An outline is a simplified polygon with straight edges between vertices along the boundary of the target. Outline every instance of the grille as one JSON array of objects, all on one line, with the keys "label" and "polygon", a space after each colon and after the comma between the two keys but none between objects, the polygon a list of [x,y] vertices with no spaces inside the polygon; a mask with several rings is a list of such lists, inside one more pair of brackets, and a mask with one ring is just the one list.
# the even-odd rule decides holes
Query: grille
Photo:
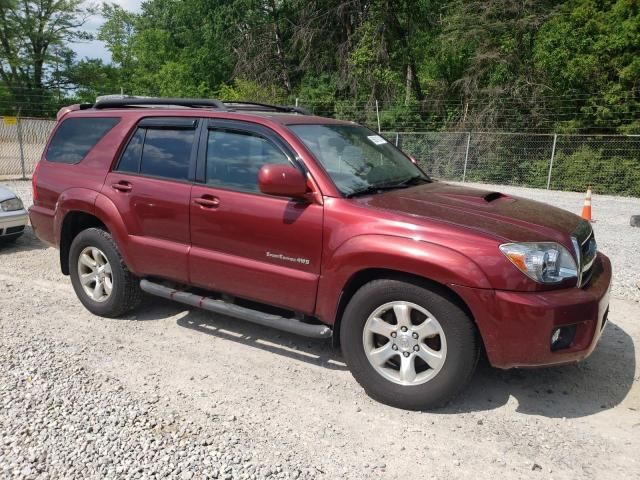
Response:
[{"label": "grille", "polygon": [[24,226],[17,226],[15,227],[10,227],[5,230],[5,234],[8,235],[18,233],[23,231],[24,230]]},{"label": "grille", "polygon": [[578,265],[578,286],[581,288],[586,286],[591,279],[593,271],[593,266],[597,252],[597,245],[591,224],[583,220],[574,233],[572,237]]}]

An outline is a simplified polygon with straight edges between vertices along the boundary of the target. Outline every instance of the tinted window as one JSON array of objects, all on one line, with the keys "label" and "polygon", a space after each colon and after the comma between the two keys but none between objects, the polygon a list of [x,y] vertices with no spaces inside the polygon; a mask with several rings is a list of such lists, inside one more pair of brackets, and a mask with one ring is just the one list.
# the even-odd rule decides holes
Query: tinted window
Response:
[{"label": "tinted window", "polygon": [[319,125],[293,125],[289,127],[306,145],[325,169],[341,192],[346,195],[351,195],[369,191],[373,188],[397,185],[401,186],[406,182],[426,182],[431,181],[402,152],[389,143],[385,139],[364,127],[353,125]]},{"label": "tinted window", "polygon": [[56,131],[51,141],[45,156],[48,161],[62,163],[74,164],[80,162],[107,132],[119,122],[120,118],[71,118],[63,121]]},{"label": "tinted window", "polygon": [[152,176],[186,180],[188,177],[191,152],[195,131],[190,129],[147,129],[142,154],[140,169],[140,173]]},{"label": "tinted window", "polygon": [[143,143],[145,135],[145,129],[138,129],[129,142],[122,156],[118,165],[117,170],[127,172],[138,173],[139,171],[140,160],[141,156]]},{"label": "tinted window", "polygon": [[286,164],[290,162],[285,154],[267,139],[249,132],[245,132],[222,130],[209,130],[207,153],[206,178],[207,184],[228,187],[235,189],[259,192],[258,174],[261,167],[266,164]]}]

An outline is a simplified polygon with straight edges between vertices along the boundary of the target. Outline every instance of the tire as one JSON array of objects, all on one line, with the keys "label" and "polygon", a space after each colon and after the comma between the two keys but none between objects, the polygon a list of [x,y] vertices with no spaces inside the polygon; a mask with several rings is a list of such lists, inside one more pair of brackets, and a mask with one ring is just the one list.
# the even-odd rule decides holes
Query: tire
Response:
[{"label": "tire", "polygon": [[[435,287],[426,287],[391,279],[383,279],[370,282],[359,289],[351,299],[345,310],[340,327],[340,335],[343,355],[352,374],[370,397],[385,404],[399,408],[413,410],[426,410],[442,407],[452,400],[468,383],[472,377],[478,361],[480,350],[480,343],[473,320],[454,302],[445,290]],[[368,356],[387,347],[387,342],[395,349],[392,353],[386,348],[384,355],[395,355],[386,363],[375,368]],[[387,319],[382,325],[386,335],[371,334],[369,319],[374,312],[384,312],[375,317]],[[399,313],[409,311],[410,325],[408,332],[402,332],[394,323],[400,315],[396,315],[396,306]],[[408,373],[403,375],[401,367],[406,362],[414,367],[405,369]],[[424,317],[432,319],[427,326],[427,319],[422,324],[429,329],[421,329],[420,322]],[[395,338],[387,338],[388,327],[395,333]],[[441,358],[433,362],[432,353]],[[412,335],[419,335],[419,340],[412,340]],[[429,358],[429,363],[424,362],[423,358]]]},{"label": "tire", "polygon": [[[116,318],[134,309],[139,305],[142,298],[142,292],[139,287],[139,280],[128,269],[114,241],[109,233],[97,228],[89,228],[79,233],[74,239],[71,245],[69,255],[69,270],[72,284],[76,294],[83,305],[92,313],[99,316],[110,318]],[[80,267],[79,262],[81,254],[86,253],[91,257],[97,248],[101,255],[96,254],[96,256],[107,260],[110,270],[110,281],[103,280],[103,284],[110,283],[110,293],[106,296],[107,287],[103,285],[103,293],[106,297],[98,301],[88,294],[80,278],[80,269],[86,267]],[[95,282],[88,285],[89,290],[95,290]],[[91,267],[87,267],[87,275],[91,275]],[[96,265],[102,263],[98,261]]]}]

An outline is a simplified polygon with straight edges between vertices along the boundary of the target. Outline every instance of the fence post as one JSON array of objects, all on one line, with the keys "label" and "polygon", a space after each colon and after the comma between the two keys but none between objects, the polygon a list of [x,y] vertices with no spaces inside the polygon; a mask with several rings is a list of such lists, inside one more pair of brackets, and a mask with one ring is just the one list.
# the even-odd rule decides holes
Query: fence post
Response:
[{"label": "fence post", "polygon": [[22,134],[22,129],[20,113],[20,109],[18,109],[17,116],[16,124],[17,132],[17,136],[19,145],[20,157],[21,164],[22,180],[26,180],[25,160],[24,155],[23,139]]},{"label": "fence post", "polygon": [[467,132],[467,138],[465,154],[463,172],[463,177],[462,181],[465,182],[467,169],[469,150],[470,146],[471,132]]},{"label": "fence post", "polygon": [[381,133],[381,127],[380,122],[379,109],[378,100],[375,100],[376,111],[377,123],[378,129],[378,133]]},{"label": "fence post", "polygon": [[552,171],[555,155],[557,139],[557,134],[554,134],[550,163],[548,174],[547,183],[547,190],[549,190],[550,186]]},{"label": "fence post", "polygon": [[399,132],[396,132],[395,146],[398,148],[399,146]]}]

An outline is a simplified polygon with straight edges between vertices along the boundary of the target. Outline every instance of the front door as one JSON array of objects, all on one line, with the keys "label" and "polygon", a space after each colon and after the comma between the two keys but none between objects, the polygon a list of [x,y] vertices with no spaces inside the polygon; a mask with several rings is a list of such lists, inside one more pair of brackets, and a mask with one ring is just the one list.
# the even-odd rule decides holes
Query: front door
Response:
[{"label": "front door", "polygon": [[258,189],[258,173],[263,164],[295,163],[292,152],[282,139],[267,128],[244,122],[218,120],[209,122],[209,126],[202,134],[198,158],[198,182],[193,186],[191,194],[191,250],[189,256],[189,270],[191,282],[206,288],[253,300],[307,313],[313,313],[321,259],[323,210],[322,206],[288,198],[264,195]]},{"label": "front door", "polygon": [[194,176],[197,119],[156,117],[142,120],[138,125],[116,166],[107,176],[102,193],[111,199],[122,216],[128,231],[128,246],[133,270],[139,275],[163,277],[182,282],[188,282],[187,256],[190,247],[189,210],[191,187],[190,176]]}]

